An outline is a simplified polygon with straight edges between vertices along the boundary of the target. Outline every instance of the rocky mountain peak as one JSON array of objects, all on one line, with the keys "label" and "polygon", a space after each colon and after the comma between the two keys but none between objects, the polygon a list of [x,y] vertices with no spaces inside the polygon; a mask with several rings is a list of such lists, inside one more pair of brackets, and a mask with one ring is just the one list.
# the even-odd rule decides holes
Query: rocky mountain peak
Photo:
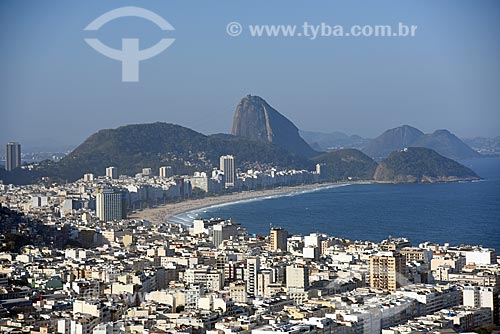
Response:
[{"label": "rocky mountain peak", "polygon": [[241,99],[236,108],[233,121],[232,135],[258,141],[268,142],[282,147],[295,154],[306,157],[310,157],[318,154],[300,137],[298,129],[292,122],[267,103],[264,99],[258,96],[247,95]]}]

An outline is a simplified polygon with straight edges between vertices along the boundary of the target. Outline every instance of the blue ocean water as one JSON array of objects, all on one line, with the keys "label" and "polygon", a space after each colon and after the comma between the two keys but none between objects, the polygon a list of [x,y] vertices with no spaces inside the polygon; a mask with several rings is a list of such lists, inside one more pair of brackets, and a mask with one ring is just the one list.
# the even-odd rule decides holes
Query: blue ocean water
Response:
[{"label": "blue ocean water", "polygon": [[500,158],[485,158],[460,162],[471,168],[482,177],[483,181],[440,184],[375,184],[342,186],[280,197],[275,197],[223,205],[181,215],[178,219],[185,220],[195,217],[209,218],[214,217],[230,218],[240,223],[251,233],[264,235],[269,233],[270,224],[282,227],[294,234],[307,234],[313,232],[318,232],[354,240],[367,240],[380,241],[390,236],[397,237],[407,237],[415,244],[426,241],[442,243],[448,242],[452,245],[469,244],[491,247],[500,252]]}]

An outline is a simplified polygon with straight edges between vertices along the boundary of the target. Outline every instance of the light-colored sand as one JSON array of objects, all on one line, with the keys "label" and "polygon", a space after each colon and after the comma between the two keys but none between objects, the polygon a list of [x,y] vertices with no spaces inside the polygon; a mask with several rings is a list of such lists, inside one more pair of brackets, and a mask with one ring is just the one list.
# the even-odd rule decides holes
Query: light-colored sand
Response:
[{"label": "light-colored sand", "polygon": [[201,199],[187,200],[177,203],[171,203],[156,207],[142,210],[129,215],[128,219],[140,219],[147,220],[153,223],[158,224],[164,222],[169,218],[178,214],[208,207],[215,205],[262,197],[282,195],[303,191],[348,184],[349,183],[323,183],[321,184],[312,184],[289,187],[282,187],[265,190],[251,191],[247,191],[236,193],[205,198]]}]

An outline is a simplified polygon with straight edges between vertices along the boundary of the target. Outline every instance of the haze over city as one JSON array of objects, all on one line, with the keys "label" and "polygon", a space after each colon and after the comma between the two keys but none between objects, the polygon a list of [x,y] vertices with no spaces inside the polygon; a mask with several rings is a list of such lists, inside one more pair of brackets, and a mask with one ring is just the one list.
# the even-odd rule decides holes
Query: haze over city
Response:
[{"label": "haze over city", "polygon": [[[248,93],[259,95],[294,122],[300,129],[326,132],[339,131],[373,138],[389,128],[409,123],[427,133],[444,127],[461,137],[500,136],[500,96],[497,91],[500,81],[500,5],[494,1],[411,1],[400,3],[385,1],[362,3],[357,1],[337,2],[322,1],[320,6],[310,6],[298,1],[253,2],[251,6],[229,1],[195,3],[191,1],[146,1],[139,4],[163,17],[176,29],[166,34],[176,40],[164,53],[140,63],[140,82],[123,84],[120,79],[120,62],[103,57],[84,42],[84,37],[96,37],[112,47],[119,47],[121,38],[138,37],[143,48],[155,44],[165,34],[152,23],[139,18],[118,19],[93,32],[84,31],[85,26],[104,12],[121,6],[132,5],[129,1],[104,2],[100,1],[71,2],[54,1],[35,2],[3,1],[0,5],[0,38],[4,46],[0,58],[2,89],[0,93],[0,142],[15,140],[27,146],[48,143],[77,145],[96,130],[128,124],[158,121],[176,123],[206,133],[230,132],[234,110],[238,101]],[[245,26],[252,24],[343,24],[396,24],[400,22],[419,26],[412,38],[324,38],[320,39],[253,37],[246,34],[233,38],[226,33],[226,25],[234,20]]]}]

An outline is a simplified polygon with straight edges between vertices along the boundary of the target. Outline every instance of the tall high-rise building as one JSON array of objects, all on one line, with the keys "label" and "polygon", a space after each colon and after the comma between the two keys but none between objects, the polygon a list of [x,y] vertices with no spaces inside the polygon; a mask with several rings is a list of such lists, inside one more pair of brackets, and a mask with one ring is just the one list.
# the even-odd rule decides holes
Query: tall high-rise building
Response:
[{"label": "tall high-rise building", "polygon": [[318,163],[320,164],[316,164],[316,174],[318,175],[319,179],[319,181],[323,181],[327,179],[327,165],[323,163]]},{"label": "tall high-rise building", "polygon": [[233,156],[231,155],[220,156],[220,170],[222,170],[224,174],[225,186],[226,188],[233,187],[235,186],[236,178],[235,164],[235,160]]},{"label": "tall high-rise building", "polygon": [[19,143],[15,142],[9,142],[6,146],[6,169],[7,171],[11,171],[21,166],[21,146]]},{"label": "tall high-rise building", "polygon": [[407,284],[406,271],[406,261],[404,256],[398,252],[388,251],[384,251],[370,257],[370,287],[391,291],[395,291],[400,287]]},{"label": "tall high-rise building", "polygon": [[275,251],[280,250],[285,252],[287,249],[287,244],[288,232],[285,230],[279,227],[272,227],[270,231],[270,247],[272,251]]},{"label": "tall high-rise building", "polygon": [[111,166],[106,168],[106,177],[108,177],[110,179],[117,179],[118,177],[118,172],[116,167]]},{"label": "tall high-rise building", "polygon": [[159,177],[162,178],[168,178],[172,176],[173,176],[173,170],[171,166],[163,166],[159,168]]},{"label": "tall high-rise building", "polygon": [[257,295],[258,283],[258,274],[260,270],[260,259],[257,257],[251,257],[247,259],[246,277],[246,281],[247,293],[251,296],[255,296]]},{"label": "tall high-rise building", "polygon": [[118,220],[126,218],[126,195],[124,191],[118,189],[108,188],[99,189],[96,195],[96,214],[99,219],[106,222],[114,220]]}]

